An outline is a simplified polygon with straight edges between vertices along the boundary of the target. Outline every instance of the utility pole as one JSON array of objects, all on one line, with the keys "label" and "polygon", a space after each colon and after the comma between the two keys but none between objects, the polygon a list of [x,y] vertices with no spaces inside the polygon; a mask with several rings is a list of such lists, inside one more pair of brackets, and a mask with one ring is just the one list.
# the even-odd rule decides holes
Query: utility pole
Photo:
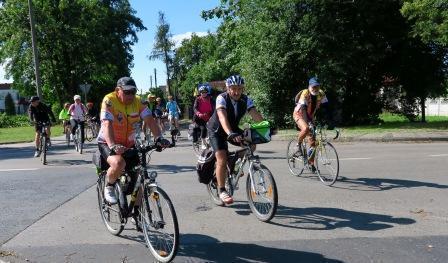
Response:
[{"label": "utility pole", "polygon": [[34,20],[33,9],[32,0],[28,0],[29,8],[29,15],[31,31],[32,45],[34,62],[35,70],[36,87],[37,91],[37,95],[43,102],[41,87],[41,80],[40,76],[39,63],[37,46],[35,29]]},{"label": "utility pole", "polygon": [[154,76],[155,84],[155,88],[158,88],[157,83],[157,75],[156,68],[154,68]]},{"label": "utility pole", "polygon": [[150,89],[154,88],[153,87],[153,82],[152,75],[150,75]]}]

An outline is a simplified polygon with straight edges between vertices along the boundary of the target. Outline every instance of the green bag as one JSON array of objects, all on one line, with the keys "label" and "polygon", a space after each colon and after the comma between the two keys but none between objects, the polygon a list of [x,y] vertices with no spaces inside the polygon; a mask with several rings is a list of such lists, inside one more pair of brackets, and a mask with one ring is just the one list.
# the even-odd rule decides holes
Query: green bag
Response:
[{"label": "green bag", "polygon": [[247,135],[245,131],[245,139],[249,141],[253,144],[259,144],[266,143],[271,141],[271,134],[270,125],[269,121],[261,121],[261,122],[253,124],[251,124],[249,129],[247,131]]}]

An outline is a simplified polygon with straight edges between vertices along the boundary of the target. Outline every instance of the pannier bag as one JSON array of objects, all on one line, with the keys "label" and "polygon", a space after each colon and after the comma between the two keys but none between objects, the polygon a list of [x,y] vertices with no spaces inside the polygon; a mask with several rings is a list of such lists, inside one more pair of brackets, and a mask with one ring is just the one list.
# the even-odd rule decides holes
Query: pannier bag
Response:
[{"label": "pannier bag", "polygon": [[262,122],[251,124],[249,129],[244,130],[244,138],[253,144],[259,144],[266,143],[271,141],[271,136],[270,123],[267,121],[262,121]]},{"label": "pannier bag", "polygon": [[203,150],[202,151],[197,163],[196,168],[197,173],[199,182],[204,184],[208,184],[212,180],[214,172],[215,166],[216,158],[212,149],[208,148]]}]

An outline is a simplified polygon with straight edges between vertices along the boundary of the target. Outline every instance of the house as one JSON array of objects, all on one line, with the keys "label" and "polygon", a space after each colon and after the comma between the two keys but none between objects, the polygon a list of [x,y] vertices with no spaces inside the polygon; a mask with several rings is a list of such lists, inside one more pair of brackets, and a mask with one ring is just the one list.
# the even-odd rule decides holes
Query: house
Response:
[{"label": "house", "polygon": [[19,95],[19,91],[13,89],[11,83],[0,83],[0,112],[4,112],[5,110],[5,98],[9,92],[9,94],[11,94],[13,100],[16,107],[16,113],[20,114],[26,112],[26,105],[23,105],[22,101]]}]

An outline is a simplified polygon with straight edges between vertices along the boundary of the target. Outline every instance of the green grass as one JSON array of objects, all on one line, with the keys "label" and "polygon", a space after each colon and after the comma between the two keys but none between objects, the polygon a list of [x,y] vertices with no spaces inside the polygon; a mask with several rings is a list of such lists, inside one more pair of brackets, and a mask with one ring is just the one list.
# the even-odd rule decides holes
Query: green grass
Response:
[{"label": "green grass", "polygon": [[[435,132],[448,131],[448,116],[426,116],[426,123],[418,122],[411,122],[405,117],[401,115],[386,113],[380,115],[381,120],[384,122],[376,125],[368,125],[344,127],[337,127],[341,130],[344,137],[349,137],[367,134],[381,134],[393,132],[396,133],[423,132]],[[285,129],[287,130],[282,130],[278,133],[280,137],[291,137],[297,133],[295,129]]]},{"label": "green grass", "polygon": [[[34,141],[35,133],[35,131],[34,126],[25,126],[27,127],[7,128],[0,128],[0,143],[7,143],[26,142],[30,142]],[[62,134],[62,125],[56,125],[51,128],[52,133],[51,137],[63,135]]]}]

